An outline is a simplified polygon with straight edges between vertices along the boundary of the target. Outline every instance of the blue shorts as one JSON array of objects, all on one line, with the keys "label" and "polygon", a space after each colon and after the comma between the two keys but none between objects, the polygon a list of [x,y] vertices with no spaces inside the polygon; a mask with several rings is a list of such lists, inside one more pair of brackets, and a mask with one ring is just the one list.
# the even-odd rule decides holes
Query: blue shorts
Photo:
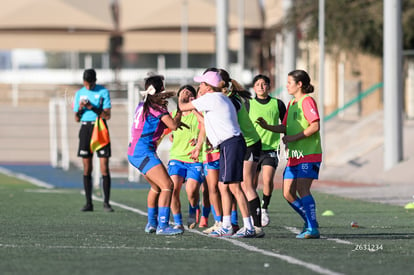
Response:
[{"label": "blue shorts", "polygon": [[206,176],[208,175],[208,170],[219,170],[220,168],[219,160],[215,160],[217,161],[208,162],[203,164],[203,169],[205,177]]},{"label": "blue shorts", "polygon": [[168,164],[168,174],[171,176],[176,175],[181,176],[185,180],[192,179],[200,183],[204,182],[204,177],[202,163],[188,163],[177,160],[170,160]]},{"label": "blue shorts", "polygon": [[128,154],[128,159],[131,164],[132,165],[138,169],[139,171],[145,175],[150,169],[160,164],[162,164],[162,162],[159,158],[156,152],[150,151],[146,152],[142,152],[140,156],[129,156]]},{"label": "blue shorts", "polygon": [[303,178],[318,179],[319,171],[321,163],[322,162],[308,162],[306,163],[302,163],[298,165],[294,166],[286,166],[283,176],[284,179],[292,179]]},{"label": "blue shorts", "polygon": [[224,183],[243,182],[243,170],[244,158],[246,150],[246,144],[244,139],[242,135],[239,135],[226,140],[219,145],[220,151],[220,164],[219,181]]}]

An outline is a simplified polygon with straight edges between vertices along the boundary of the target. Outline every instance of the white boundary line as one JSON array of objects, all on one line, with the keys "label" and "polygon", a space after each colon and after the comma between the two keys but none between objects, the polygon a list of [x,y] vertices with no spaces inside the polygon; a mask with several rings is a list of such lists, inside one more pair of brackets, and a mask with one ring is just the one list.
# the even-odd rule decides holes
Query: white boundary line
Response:
[{"label": "white boundary line", "polygon": [[37,186],[49,189],[51,189],[55,188],[55,186],[42,181],[32,177],[26,175],[21,173],[16,173],[9,170],[5,168],[0,166],[0,173],[6,174],[8,176],[15,177],[21,180],[27,181]]},{"label": "white boundary line", "polygon": [[[293,257],[272,252],[255,247],[234,239],[228,238],[218,238],[221,240],[227,241],[231,243],[236,246],[238,246],[252,252],[262,253],[261,254],[279,259],[287,262],[291,264],[302,266],[310,270],[320,274],[332,275],[336,275],[343,274],[322,267],[318,265],[302,261]],[[147,213],[141,210],[124,205],[116,202],[110,201],[110,204],[119,207],[139,214],[147,217]],[[192,229],[188,229],[190,232],[204,236],[208,237],[208,236],[199,231]],[[93,199],[97,201],[102,201],[104,200],[93,195]]]},{"label": "white boundary line", "polygon": [[[234,239],[226,238],[220,238],[220,240],[228,241],[229,242],[236,246],[238,246],[252,252],[260,253],[264,255],[280,259],[291,264],[298,265],[320,274],[333,275],[340,275],[342,274],[320,266],[318,265],[299,260],[293,257],[276,253],[261,249],[256,247]],[[1,172],[7,175],[16,177],[20,179],[25,180],[37,186],[48,188],[54,188],[54,186],[43,182],[28,176],[21,174],[14,173],[5,168],[0,167],[0,172]],[[147,213],[139,209],[130,207],[126,205],[111,201],[110,202],[111,204],[129,211],[139,214],[143,216],[147,216]],[[206,236],[205,234],[196,230],[191,229],[187,231],[201,235]],[[104,200],[93,195],[93,199],[97,201],[102,201]],[[8,245],[1,244],[0,247],[4,247]],[[66,248],[62,246],[61,248]]]}]

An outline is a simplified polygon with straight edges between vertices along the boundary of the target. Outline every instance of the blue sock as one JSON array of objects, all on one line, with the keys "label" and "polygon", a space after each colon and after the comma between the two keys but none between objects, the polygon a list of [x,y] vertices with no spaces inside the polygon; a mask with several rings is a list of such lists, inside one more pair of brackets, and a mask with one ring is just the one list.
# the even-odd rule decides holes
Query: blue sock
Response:
[{"label": "blue sock", "polygon": [[316,205],[314,199],[312,195],[307,195],[309,196],[302,197],[301,199],[303,206],[304,209],[306,213],[307,222],[308,224],[308,228],[312,229],[314,228],[318,228],[318,225],[316,217]]},{"label": "blue sock", "polygon": [[302,202],[300,198],[299,198],[295,200],[295,201],[291,203],[288,200],[289,205],[300,215],[305,222],[307,227],[308,222],[307,221],[306,215]]},{"label": "blue sock", "polygon": [[170,207],[159,207],[158,225],[160,228],[164,228],[168,226],[169,224]]},{"label": "blue sock", "polygon": [[195,215],[196,214],[196,210],[199,209],[199,205],[197,203],[197,205],[193,207],[193,205],[192,207],[190,203],[189,206],[189,212],[190,216],[191,214]]},{"label": "blue sock", "polygon": [[176,214],[173,214],[174,224],[178,225],[182,225],[183,224],[182,221],[182,214],[180,213]]},{"label": "blue sock", "polygon": [[238,225],[238,215],[237,210],[232,210],[231,215],[231,223],[234,225]]},{"label": "blue sock", "polygon": [[220,222],[222,221],[222,216],[217,216],[217,215],[213,206],[212,204],[211,207],[211,208],[214,218],[215,221]]},{"label": "blue sock", "polygon": [[152,208],[148,207],[148,223],[153,226],[156,227],[158,223],[157,222],[158,207]]},{"label": "blue sock", "polygon": [[203,204],[202,209],[202,216],[208,218],[210,213],[211,209],[210,207],[205,207]]}]

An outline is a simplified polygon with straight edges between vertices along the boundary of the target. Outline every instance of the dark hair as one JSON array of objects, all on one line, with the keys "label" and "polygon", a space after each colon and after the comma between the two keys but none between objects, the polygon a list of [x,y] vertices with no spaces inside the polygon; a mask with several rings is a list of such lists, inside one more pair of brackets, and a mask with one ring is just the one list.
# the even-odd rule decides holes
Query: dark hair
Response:
[{"label": "dark hair", "polygon": [[296,70],[292,71],[287,75],[292,77],[296,83],[301,82],[302,84],[302,92],[306,94],[313,93],[314,91],[314,87],[310,82],[311,80],[307,72],[303,70]]},{"label": "dark hair", "polygon": [[[226,93],[231,95],[236,94],[243,98],[247,100],[251,98],[251,96],[250,92],[245,89],[242,85],[235,80],[231,78],[229,74],[226,70],[222,69],[212,68],[210,68],[205,71],[211,70],[209,71],[214,71],[219,73],[223,81],[222,92]],[[230,84],[231,82],[231,86],[230,88]]]},{"label": "dark hair", "polygon": [[268,76],[260,74],[256,75],[253,79],[252,83],[253,87],[254,85],[257,81],[261,79],[265,81],[266,84],[270,85],[270,78]]},{"label": "dark hair", "polygon": [[83,80],[89,83],[93,83],[96,82],[97,78],[96,77],[96,73],[94,69],[86,69],[83,74]]},{"label": "dark hair", "polygon": [[186,89],[191,92],[195,99],[197,97],[197,93],[194,87],[190,85],[185,85],[181,86],[178,90],[177,95],[178,98],[180,94],[183,90],[185,90]]},{"label": "dark hair", "polygon": [[165,109],[168,102],[156,95],[164,91],[164,77],[161,75],[150,75],[149,77],[145,78],[145,82],[144,86],[146,90],[147,89],[152,85],[156,91],[154,95],[147,95],[147,99],[144,103],[143,110],[145,116],[146,116],[150,107],[156,110],[162,110],[163,106]]}]

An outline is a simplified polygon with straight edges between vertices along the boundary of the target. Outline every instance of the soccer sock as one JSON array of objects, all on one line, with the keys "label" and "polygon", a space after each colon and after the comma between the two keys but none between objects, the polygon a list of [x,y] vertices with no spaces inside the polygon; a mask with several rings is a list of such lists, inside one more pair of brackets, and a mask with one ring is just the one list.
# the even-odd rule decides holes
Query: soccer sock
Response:
[{"label": "soccer sock", "polygon": [[191,206],[191,204],[189,204],[189,213],[190,215],[194,215],[196,214],[196,210],[199,209],[199,205],[197,203],[196,206]]},{"label": "soccer sock", "polygon": [[183,224],[182,219],[182,214],[180,213],[176,214],[173,214],[174,224],[177,225],[181,225]]},{"label": "soccer sock", "polygon": [[164,228],[168,226],[169,225],[170,207],[159,207],[158,225],[160,228]]},{"label": "soccer sock", "polygon": [[91,175],[87,175],[86,177],[84,174],[83,178],[84,190],[85,191],[86,203],[90,205],[92,204],[92,179]]},{"label": "soccer sock", "polygon": [[109,203],[110,195],[111,183],[111,179],[109,174],[105,176],[102,176],[103,182],[103,187],[104,199],[104,203]]},{"label": "soccer sock", "polygon": [[268,209],[268,207],[270,203],[271,195],[268,196],[263,194],[262,204],[262,208],[264,209]]},{"label": "soccer sock", "polygon": [[223,227],[226,228],[230,228],[232,227],[231,216],[223,216]]},{"label": "soccer sock", "polygon": [[237,210],[232,210],[231,213],[231,224],[236,225],[238,225],[238,214]]},{"label": "soccer sock", "polygon": [[306,213],[307,222],[308,224],[308,228],[312,229],[313,228],[317,228],[318,226],[317,220],[316,217],[316,205],[314,199],[312,195],[307,195],[309,196],[302,197],[301,199],[303,206],[304,209]]},{"label": "soccer sock", "polygon": [[147,212],[148,210],[148,223],[153,226],[156,227],[157,225],[157,221],[158,207],[152,208],[148,207]]},{"label": "soccer sock", "polygon": [[211,206],[211,208],[214,218],[214,220],[217,222],[221,222],[222,220],[222,216],[218,216],[216,213],[214,208],[212,204]]},{"label": "soccer sock", "polygon": [[254,225],[258,227],[262,227],[261,220],[261,212],[260,201],[259,197],[256,197],[256,198],[248,202],[249,209],[252,216]]},{"label": "soccer sock", "polygon": [[211,210],[211,207],[205,207],[203,204],[202,209],[202,216],[208,218]]},{"label": "soccer sock", "polygon": [[308,222],[307,221],[306,215],[301,199],[297,198],[294,202],[290,203],[288,200],[289,205],[300,215],[305,222],[307,227]]},{"label": "soccer sock", "polygon": [[253,225],[252,225],[250,217],[244,217],[243,220],[243,224],[245,228],[249,230],[253,230]]}]

